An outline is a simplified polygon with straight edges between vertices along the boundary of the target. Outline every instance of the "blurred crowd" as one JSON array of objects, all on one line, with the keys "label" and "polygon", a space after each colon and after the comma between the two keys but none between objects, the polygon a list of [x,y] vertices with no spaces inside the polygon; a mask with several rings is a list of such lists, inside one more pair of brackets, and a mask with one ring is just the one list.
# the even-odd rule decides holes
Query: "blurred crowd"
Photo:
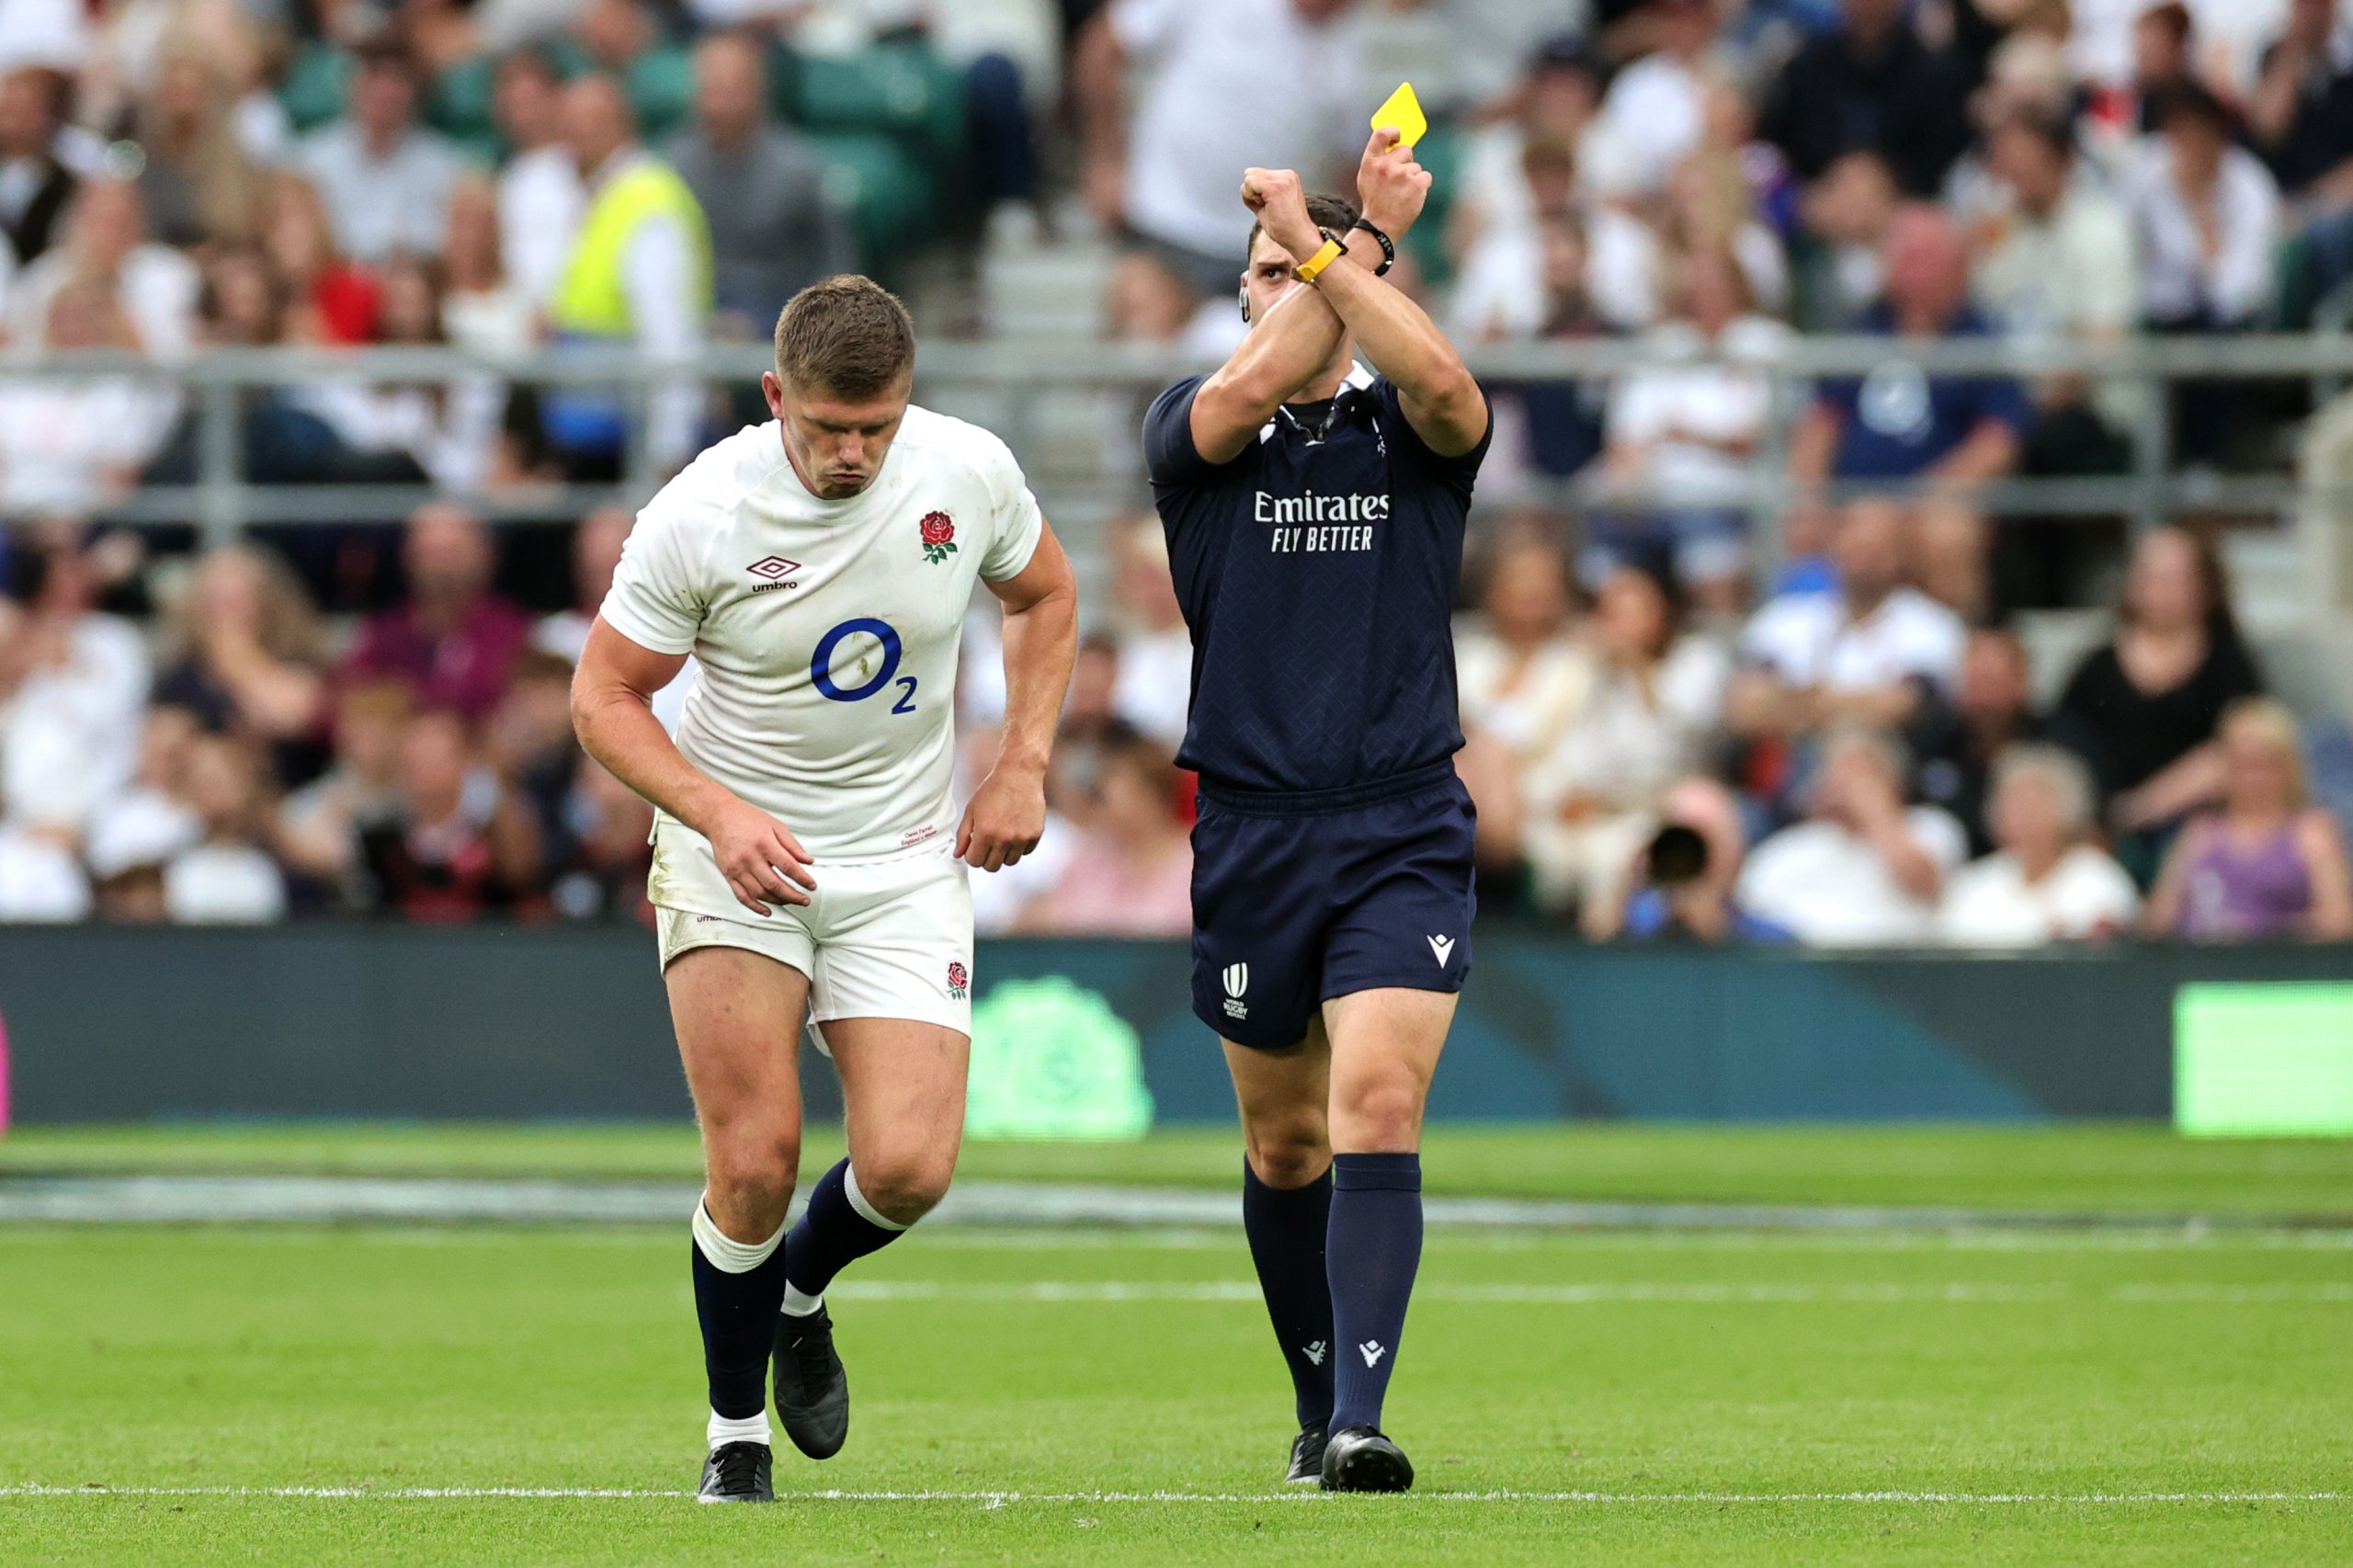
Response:
[{"label": "blurred crowd", "polygon": [[[1778,591],[1743,617],[1709,617],[1668,566],[1620,562],[1586,594],[1566,542],[1536,526],[1506,526],[1484,545],[1458,641],[1466,778],[1477,805],[1483,907],[1611,937],[2005,947],[2131,934],[2214,940],[2353,937],[2353,888],[2342,821],[2324,801],[2353,800],[2353,737],[2339,722],[2304,725],[2274,698],[2234,618],[2219,557],[2200,535],[2167,528],[2138,540],[2108,636],[2075,666],[2054,702],[2040,703],[2017,635],[1967,620],[1906,580],[1906,517],[1893,505],[1845,508],[1829,542],[1834,585]],[[62,528],[17,535],[15,597],[0,602],[0,919],[262,922],[299,915],[644,920],[649,808],[580,752],[569,725],[570,674],[633,521],[615,507],[570,530],[561,598],[534,612],[502,592],[497,535],[455,504],[430,504],[399,531],[399,594],[334,637],[292,568],[269,547],[239,543],[145,572],[121,539]],[[1190,780],[1176,767],[1190,658],[1156,522],[1142,515],[1114,528],[1111,592],[1083,642],[1048,793],[1053,822],[1039,853],[974,887],[984,930],[1171,936],[1188,928]],[[960,696],[961,788],[987,768],[1004,696],[992,615],[971,620]],[[693,682],[691,666],[654,706],[673,724]],[[122,613],[151,591],[152,632]]]},{"label": "blurred crowd", "polygon": [[[576,750],[565,710],[569,672],[631,523],[627,509],[493,531],[468,503],[549,481],[610,482],[636,437],[667,468],[745,415],[688,377],[656,388],[637,431],[608,388],[536,388],[500,371],[518,353],[617,345],[675,363],[710,341],[762,339],[785,297],[826,272],[1096,234],[1111,242],[1102,314],[1112,335],[1221,353],[1239,338],[1240,168],[1286,165],[1344,189],[1373,103],[1410,75],[1429,110],[1433,202],[1393,273],[1465,343],[1620,339],[1651,350],[1613,380],[1498,384],[1490,461],[1481,510],[1459,632],[1464,775],[1478,803],[1483,907],[1590,937],[2012,946],[2129,934],[2234,940],[2353,937],[2345,831],[2353,750],[2342,716],[2283,708],[2237,620],[2211,525],[2130,535],[2120,519],[1994,517],[1990,483],[2120,473],[2153,420],[2177,470],[2278,469],[2311,389],[2184,382],[2154,407],[2128,384],[1924,370],[1908,350],[1922,340],[2037,343],[2310,326],[2353,296],[2353,30],[2328,0],[0,0],[0,334],[11,350],[109,348],[168,362],[224,346],[459,345],[478,369],[448,382],[285,384],[243,397],[237,439],[253,481],[427,483],[443,497],[399,524],[258,527],[228,550],[90,526],[129,487],[189,479],[202,434],[168,383],[130,374],[0,381],[0,920],[642,919],[647,809]],[[1188,928],[1189,782],[1175,767],[1190,661],[1154,522],[1109,523],[1039,855],[974,888],[984,929],[1162,936]],[[1768,369],[1798,333],[1885,337],[1882,364],[1814,385],[1781,443]],[[966,783],[983,767],[1003,696],[988,615],[974,618],[961,696]],[[2105,606],[2109,629],[2073,668],[2036,670],[2018,615]],[[1760,476],[1790,484],[1769,540],[1751,512]]]},{"label": "blurred crowd", "polygon": [[[784,301],[808,281],[860,267],[887,270],[909,248],[1037,199],[1036,156],[1022,68],[992,44],[991,17],[916,0],[842,0],[768,6],[727,0],[0,0],[0,340],[18,350],[106,348],[171,362],[212,347],[457,346],[493,360],[582,345],[683,360],[711,340],[765,340]],[[269,388],[240,410],[243,472],[256,483],[422,483],[463,494],[619,476],[628,437],[620,397],[587,386],[541,392],[488,373],[393,386],[335,381]],[[129,375],[0,387],[0,513],[87,513],[136,483],[187,481],[195,466],[193,421],[171,391]],[[680,463],[724,416],[688,381],[653,397],[644,437],[657,464]],[[1036,4],[974,6],[1017,26]]]}]

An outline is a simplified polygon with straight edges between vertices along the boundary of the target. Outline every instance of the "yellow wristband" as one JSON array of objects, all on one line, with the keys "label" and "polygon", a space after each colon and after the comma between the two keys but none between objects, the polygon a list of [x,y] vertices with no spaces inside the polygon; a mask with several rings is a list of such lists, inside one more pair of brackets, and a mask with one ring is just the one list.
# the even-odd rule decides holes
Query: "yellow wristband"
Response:
[{"label": "yellow wristband", "polygon": [[1344,247],[1338,240],[1326,234],[1324,244],[1307,260],[1295,266],[1295,276],[1300,282],[1312,283],[1328,265],[1344,254]]}]

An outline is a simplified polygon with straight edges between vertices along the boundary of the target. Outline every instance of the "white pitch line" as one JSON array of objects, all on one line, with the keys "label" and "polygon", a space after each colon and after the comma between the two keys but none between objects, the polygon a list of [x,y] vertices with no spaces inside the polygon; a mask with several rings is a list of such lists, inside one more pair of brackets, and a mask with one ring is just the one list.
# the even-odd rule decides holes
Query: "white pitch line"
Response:
[{"label": "white pitch line", "polygon": [[[1493,1489],[1454,1492],[1424,1490],[1398,1499],[1409,1505],[1547,1503],[1605,1506],[1679,1505],[2041,1506],[2095,1506],[2287,1503],[2309,1504],[2353,1501],[2353,1493],[2332,1491],[2094,1492],[2068,1493],[1875,1490],[1842,1492],[1692,1492],[1623,1493],[1586,1490],[1536,1491]],[[694,1495],[683,1490],[608,1487],[122,1486],[0,1483],[0,1499],[131,1498],[167,1497],[347,1501],[594,1500],[681,1500]],[[999,1507],[1014,1505],[1129,1504],[1252,1505],[1328,1501],[1318,1492],[1290,1489],[1279,1492],[1082,1491],[830,1489],[779,1494],[779,1502],[953,1503]]]},{"label": "white pitch line", "polygon": [[[1415,1300],[1472,1303],[1576,1306],[1635,1303],[1708,1304],[1829,1304],[2038,1303],[2081,1300],[2151,1304],[2353,1303],[2353,1282],[2282,1282],[2260,1284],[2122,1283],[2087,1290],[2054,1283],[1972,1282],[1799,1284],[1706,1281],[1487,1284],[1426,1281],[1415,1287]],[[1142,1302],[1258,1303],[1261,1290],[1254,1281],[1029,1280],[982,1282],[920,1280],[839,1280],[828,1292],[841,1299],[888,1301],[1012,1301],[1103,1304]]]},{"label": "white pitch line", "polygon": [[[1583,1256],[1620,1252],[1823,1254],[1948,1252],[1959,1253],[2353,1252],[2353,1230],[2209,1230],[2177,1227],[2146,1231],[1923,1229],[1874,1232],[1766,1231],[1456,1231],[1433,1233],[1427,1246],[1431,1253],[1572,1251]],[[943,1229],[922,1235],[926,1250],[1029,1252],[1198,1251],[1240,1256],[1246,1244],[1240,1233],[1136,1225],[1108,1229]],[[348,1246],[505,1250],[517,1245],[515,1230],[397,1221],[352,1227],[282,1228],[275,1221],[248,1226],[217,1225],[181,1234],[205,1245],[292,1249]],[[676,1244],[671,1231],[635,1225],[611,1227],[585,1222],[537,1227],[533,1241],[571,1246],[668,1252]],[[95,1244],[91,1229],[76,1225],[17,1224],[0,1219],[0,1245],[88,1247]]]}]

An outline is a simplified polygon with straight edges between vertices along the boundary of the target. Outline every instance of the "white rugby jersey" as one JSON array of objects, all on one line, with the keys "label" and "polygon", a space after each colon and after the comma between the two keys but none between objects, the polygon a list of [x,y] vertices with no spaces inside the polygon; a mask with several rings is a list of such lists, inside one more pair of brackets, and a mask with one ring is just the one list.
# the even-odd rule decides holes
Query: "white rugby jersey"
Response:
[{"label": "white rugby jersey", "polygon": [[1042,516],[1011,453],[998,437],[974,426],[912,405],[874,483],[854,498],[824,501],[811,494],[790,466],[778,423],[748,427],[710,448],[641,511],[599,613],[622,636],[656,653],[694,654],[700,670],[673,737],[684,756],[736,795],[779,817],[818,862],[883,858],[951,834],[952,715],[960,635],[976,580],[1005,581],[1027,566],[1041,536]]}]

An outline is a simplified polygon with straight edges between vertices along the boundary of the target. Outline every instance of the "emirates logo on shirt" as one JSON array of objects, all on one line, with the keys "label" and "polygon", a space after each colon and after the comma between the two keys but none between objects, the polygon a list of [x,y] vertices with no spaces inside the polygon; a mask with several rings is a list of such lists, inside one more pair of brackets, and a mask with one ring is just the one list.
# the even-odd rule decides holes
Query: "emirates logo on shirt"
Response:
[{"label": "emirates logo on shirt", "polygon": [[958,548],[954,542],[955,526],[949,515],[943,511],[934,511],[926,514],[920,519],[919,529],[923,551],[927,562],[935,565],[945,562]]}]

